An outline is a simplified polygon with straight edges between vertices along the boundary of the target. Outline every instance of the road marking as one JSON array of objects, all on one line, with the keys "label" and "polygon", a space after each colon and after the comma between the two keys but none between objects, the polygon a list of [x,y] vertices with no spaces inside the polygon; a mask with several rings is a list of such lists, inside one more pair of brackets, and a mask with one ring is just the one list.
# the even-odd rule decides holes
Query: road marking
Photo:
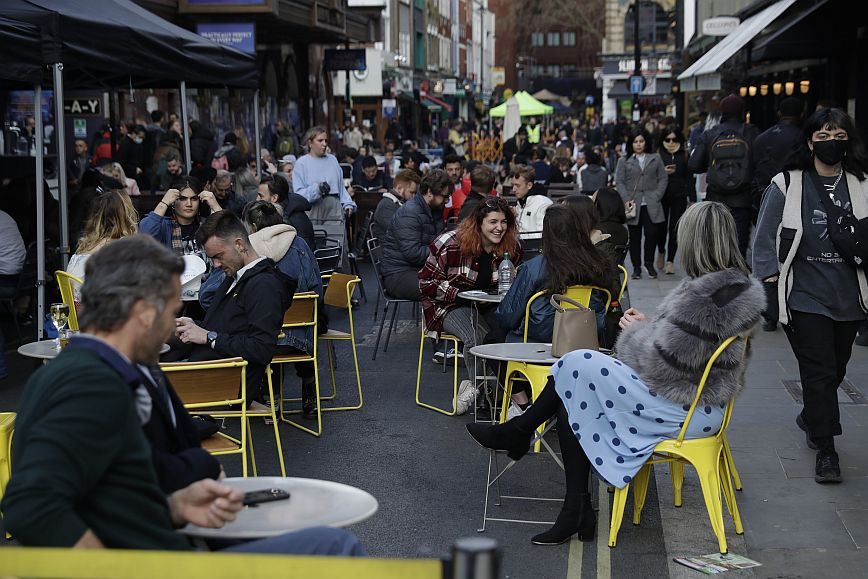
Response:
[{"label": "road marking", "polygon": [[608,534],[610,519],[610,514],[608,486],[604,481],[598,481],[599,507],[597,529],[597,572],[596,577],[599,579],[611,579],[611,550],[608,545]]},{"label": "road marking", "polygon": [[567,579],[581,579],[582,575],[582,566],[584,543],[574,536],[570,543],[570,547],[567,574]]}]

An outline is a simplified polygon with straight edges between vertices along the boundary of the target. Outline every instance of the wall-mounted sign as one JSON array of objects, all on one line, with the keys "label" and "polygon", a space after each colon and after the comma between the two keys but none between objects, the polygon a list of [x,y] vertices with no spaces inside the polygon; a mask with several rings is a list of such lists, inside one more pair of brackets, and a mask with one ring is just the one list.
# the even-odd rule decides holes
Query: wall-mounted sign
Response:
[{"label": "wall-mounted sign", "polygon": [[85,98],[64,98],[64,112],[67,113],[77,115],[89,115],[96,116],[101,114],[101,99],[94,97],[89,97]]},{"label": "wall-mounted sign", "polygon": [[277,0],[179,0],[178,5],[178,12],[183,13],[246,13],[255,12],[259,13],[268,12],[276,12]]},{"label": "wall-mounted sign", "polygon": [[331,71],[354,70],[364,70],[367,68],[366,63],[366,53],[365,49],[326,49],[324,55],[324,71]]},{"label": "wall-mounted sign", "polygon": [[[662,57],[650,59],[644,57],[640,59],[642,72],[662,72],[671,71],[671,60],[667,57]],[[628,73],[633,71],[635,67],[635,59],[631,58],[623,58],[618,61],[618,72],[623,73]]]},{"label": "wall-mounted sign", "polygon": [[490,67],[491,80],[492,86],[501,86],[505,84],[505,67]]},{"label": "wall-mounted sign", "polygon": [[196,33],[216,43],[233,48],[249,54],[255,54],[255,27],[254,23],[198,23],[196,26]]},{"label": "wall-mounted sign", "polygon": [[737,17],[714,17],[703,21],[702,26],[702,34],[708,36],[726,36],[735,30],[738,26],[740,22]]}]

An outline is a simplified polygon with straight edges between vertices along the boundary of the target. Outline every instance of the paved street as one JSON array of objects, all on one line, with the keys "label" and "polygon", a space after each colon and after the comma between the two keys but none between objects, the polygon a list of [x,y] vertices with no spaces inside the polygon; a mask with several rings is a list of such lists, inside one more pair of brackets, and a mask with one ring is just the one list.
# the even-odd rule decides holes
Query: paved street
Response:
[{"label": "paved street", "polygon": [[[413,398],[418,352],[418,329],[407,309],[387,351],[371,361],[376,330],[372,299],[354,311],[366,406],[360,411],[325,414],[323,435],[319,440],[285,425],[281,428],[289,475],[341,481],[369,491],[381,502],[378,515],[353,527],[371,555],[385,557],[439,557],[447,555],[454,538],[475,535],[481,523],[488,454],[467,436],[464,426],[473,416],[451,418],[417,407]],[[837,440],[845,483],[837,486],[820,486],[813,482],[813,457],[794,421],[798,406],[783,380],[798,380],[797,366],[782,331],[757,334],[747,374],[748,385],[737,403],[729,437],[745,489],[737,495],[747,533],[737,537],[726,514],[729,549],[764,563],[759,569],[730,573],[739,576],[808,578],[824,576],[863,576],[868,559],[863,549],[868,543],[868,459],[861,441],[868,435],[868,407],[859,393],[868,373],[868,350],[856,346],[848,377],[854,386],[853,397],[841,392],[843,436]],[[629,524],[633,503],[629,502],[616,550],[607,548],[609,497],[604,488],[594,491],[602,499],[597,541],[552,547],[531,546],[528,538],[546,527],[528,524],[489,522],[486,534],[498,540],[503,550],[503,578],[612,577],[700,577],[699,573],[671,562],[672,556],[708,554],[717,550],[697,482],[688,469],[682,509],[674,509],[668,470],[659,467],[651,484],[640,527]],[[503,478],[503,494],[559,498],[563,490],[562,472],[546,455],[527,456]],[[490,517],[553,521],[560,504],[505,499],[502,507],[491,506]],[[661,276],[661,281],[631,281],[630,292],[633,305],[649,314],[681,276]],[[11,377],[0,384],[0,410],[14,409],[33,364],[11,352],[9,359]],[[423,360],[423,382],[435,400],[447,404],[451,378],[432,363],[428,345]],[[279,473],[270,442],[271,429],[257,422],[254,434],[261,475]],[[346,344],[337,344],[339,402],[348,402],[353,388],[352,358]],[[361,265],[370,299],[377,288],[368,264]],[[238,459],[224,461],[230,476],[240,474]],[[320,365],[323,391],[328,385],[327,364]],[[341,317],[332,316],[332,327],[343,328]]]}]

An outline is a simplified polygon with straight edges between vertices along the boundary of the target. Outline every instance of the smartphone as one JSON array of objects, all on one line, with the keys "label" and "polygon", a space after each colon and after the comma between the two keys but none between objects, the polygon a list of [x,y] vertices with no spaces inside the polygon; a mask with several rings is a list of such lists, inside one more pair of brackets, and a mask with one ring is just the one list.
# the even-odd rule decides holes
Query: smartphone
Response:
[{"label": "smartphone", "polygon": [[284,490],[275,488],[246,492],[242,501],[244,506],[256,506],[262,503],[284,500],[288,500],[290,497],[290,493]]}]

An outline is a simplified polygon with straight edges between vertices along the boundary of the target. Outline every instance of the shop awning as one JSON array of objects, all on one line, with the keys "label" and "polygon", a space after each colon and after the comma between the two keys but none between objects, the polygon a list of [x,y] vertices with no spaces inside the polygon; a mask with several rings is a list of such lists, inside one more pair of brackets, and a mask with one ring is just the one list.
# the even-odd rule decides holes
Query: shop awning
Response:
[{"label": "shop awning", "polygon": [[428,111],[433,113],[436,112],[440,112],[444,109],[441,106],[427,99],[422,98],[421,103]]},{"label": "shop awning", "polygon": [[437,111],[442,109],[448,112],[452,113],[452,106],[448,103],[438,98],[428,94],[421,97],[422,104],[429,108],[432,112],[436,112],[432,107],[432,102],[434,106],[438,106]]},{"label": "shop awning", "polygon": [[[708,88],[714,84],[715,77],[719,88],[719,76],[718,71],[722,65],[736,54],[785,11],[797,1],[795,0],[780,0],[740,23],[738,27],[678,76],[683,91],[695,90],[699,88]],[[708,78],[703,82],[703,76]]]},{"label": "shop awning", "polygon": [[[519,106],[520,116],[539,116],[553,114],[554,108],[541,102],[525,91],[519,91],[513,95],[518,103]],[[503,102],[490,110],[490,117],[505,117],[508,103]]]},{"label": "shop awning", "polygon": [[754,62],[764,60],[806,58],[816,58],[828,56],[833,52],[835,29],[817,31],[816,23],[825,21],[837,9],[826,0],[814,0],[814,3],[798,11],[794,10],[782,20],[779,27],[765,35],[761,35],[751,47],[751,57]]}]

